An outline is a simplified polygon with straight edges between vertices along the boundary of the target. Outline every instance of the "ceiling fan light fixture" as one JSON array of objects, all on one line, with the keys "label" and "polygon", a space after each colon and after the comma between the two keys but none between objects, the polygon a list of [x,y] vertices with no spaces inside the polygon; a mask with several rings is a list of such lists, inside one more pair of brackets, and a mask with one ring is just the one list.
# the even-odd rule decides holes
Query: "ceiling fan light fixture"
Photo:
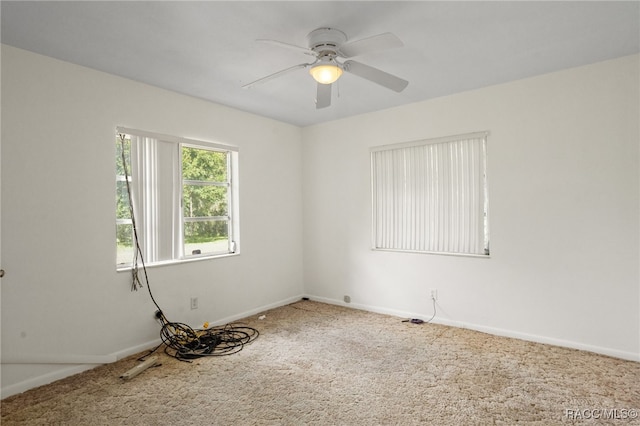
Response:
[{"label": "ceiling fan light fixture", "polygon": [[315,66],[310,69],[310,73],[317,82],[321,84],[331,84],[338,80],[344,71],[338,66],[333,64],[320,64]]}]

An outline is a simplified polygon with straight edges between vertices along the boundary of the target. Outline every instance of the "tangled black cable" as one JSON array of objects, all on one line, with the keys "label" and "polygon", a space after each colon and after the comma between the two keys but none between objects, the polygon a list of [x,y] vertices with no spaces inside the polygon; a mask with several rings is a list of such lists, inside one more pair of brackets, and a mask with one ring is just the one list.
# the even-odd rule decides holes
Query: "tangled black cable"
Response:
[{"label": "tangled black cable", "polygon": [[209,356],[220,356],[234,354],[243,349],[244,345],[249,344],[260,335],[257,329],[241,324],[229,324],[217,327],[195,330],[185,324],[167,321],[160,311],[157,316],[162,325],[160,336],[165,347],[165,353],[180,360],[187,360]]},{"label": "tangled black cable", "polygon": [[220,356],[234,354],[243,349],[244,345],[249,344],[259,336],[258,330],[249,326],[229,324],[217,327],[195,330],[185,324],[168,321],[152,294],[143,255],[139,242],[133,207],[133,198],[131,192],[125,154],[125,135],[120,134],[122,159],[127,191],[135,245],[134,250],[134,258],[132,264],[132,290],[137,290],[142,284],[139,274],[138,259],[141,263],[144,277],[150,297],[157,309],[156,317],[162,325],[160,334],[162,343],[152,350],[146,355],[140,358],[141,360],[153,353],[164,344],[166,354],[183,361],[208,356]]}]

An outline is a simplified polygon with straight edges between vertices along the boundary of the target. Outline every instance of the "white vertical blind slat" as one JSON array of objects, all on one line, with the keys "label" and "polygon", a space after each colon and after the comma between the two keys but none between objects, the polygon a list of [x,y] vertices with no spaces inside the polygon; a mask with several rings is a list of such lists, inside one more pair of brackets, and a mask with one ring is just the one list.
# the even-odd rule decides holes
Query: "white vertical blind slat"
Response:
[{"label": "white vertical blind slat", "polygon": [[157,200],[155,190],[157,174],[156,160],[157,141],[149,137],[132,135],[130,137],[131,142],[132,182],[131,188],[134,213],[136,219],[139,242],[145,255],[145,261],[155,261],[157,257],[157,241],[152,232],[146,232],[150,229],[157,229]]}]

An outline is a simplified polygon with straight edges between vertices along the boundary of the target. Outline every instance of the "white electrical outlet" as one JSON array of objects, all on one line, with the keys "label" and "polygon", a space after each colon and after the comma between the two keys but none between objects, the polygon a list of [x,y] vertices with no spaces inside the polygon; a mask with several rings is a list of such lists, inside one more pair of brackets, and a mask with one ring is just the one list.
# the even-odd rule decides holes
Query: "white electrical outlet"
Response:
[{"label": "white electrical outlet", "polygon": [[199,309],[198,308],[198,298],[196,297],[192,297],[190,300],[191,310]]},{"label": "white electrical outlet", "polygon": [[435,301],[437,300],[437,289],[430,289],[430,298]]}]

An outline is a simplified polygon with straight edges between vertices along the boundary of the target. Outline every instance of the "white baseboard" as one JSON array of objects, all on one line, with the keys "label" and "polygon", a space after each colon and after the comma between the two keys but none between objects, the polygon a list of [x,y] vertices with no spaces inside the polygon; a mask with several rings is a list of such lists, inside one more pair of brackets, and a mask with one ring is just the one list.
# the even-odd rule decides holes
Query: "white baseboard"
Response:
[{"label": "white baseboard", "polygon": [[[161,342],[160,338],[134,346],[106,355],[58,354],[3,354],[2,359],[3,368],[18,364],[60,365],[60,369],[55,371],[5,386],[0,389],[0,398],[4,398],[21,393],[33,388],[51,383],[96,367],[103,364],[114,362],[132,355],[158,346]],[[303,295],[299,295],[243,312],[215,321],[219,325],[225,324],[275,308],[295,302],[301,299]]]},{"label": "white baseboard", "polygon": [[[627,352],[605,347],[596,346],[568,340],[536,335],[509,330],[485,326],[440,318],[436,315],[431,322],[438,324],[473,330],[498,336],[507,337],[528,341],[590,352],[626,360],[640,362],[640,353]],[[351,303],[346,303],[340,300],[314,296],[312,295],[305,295],[310,299],[320,302],[389,315],[396,316],[402,318],[421,318],[421,314],[374,306]]]}]

